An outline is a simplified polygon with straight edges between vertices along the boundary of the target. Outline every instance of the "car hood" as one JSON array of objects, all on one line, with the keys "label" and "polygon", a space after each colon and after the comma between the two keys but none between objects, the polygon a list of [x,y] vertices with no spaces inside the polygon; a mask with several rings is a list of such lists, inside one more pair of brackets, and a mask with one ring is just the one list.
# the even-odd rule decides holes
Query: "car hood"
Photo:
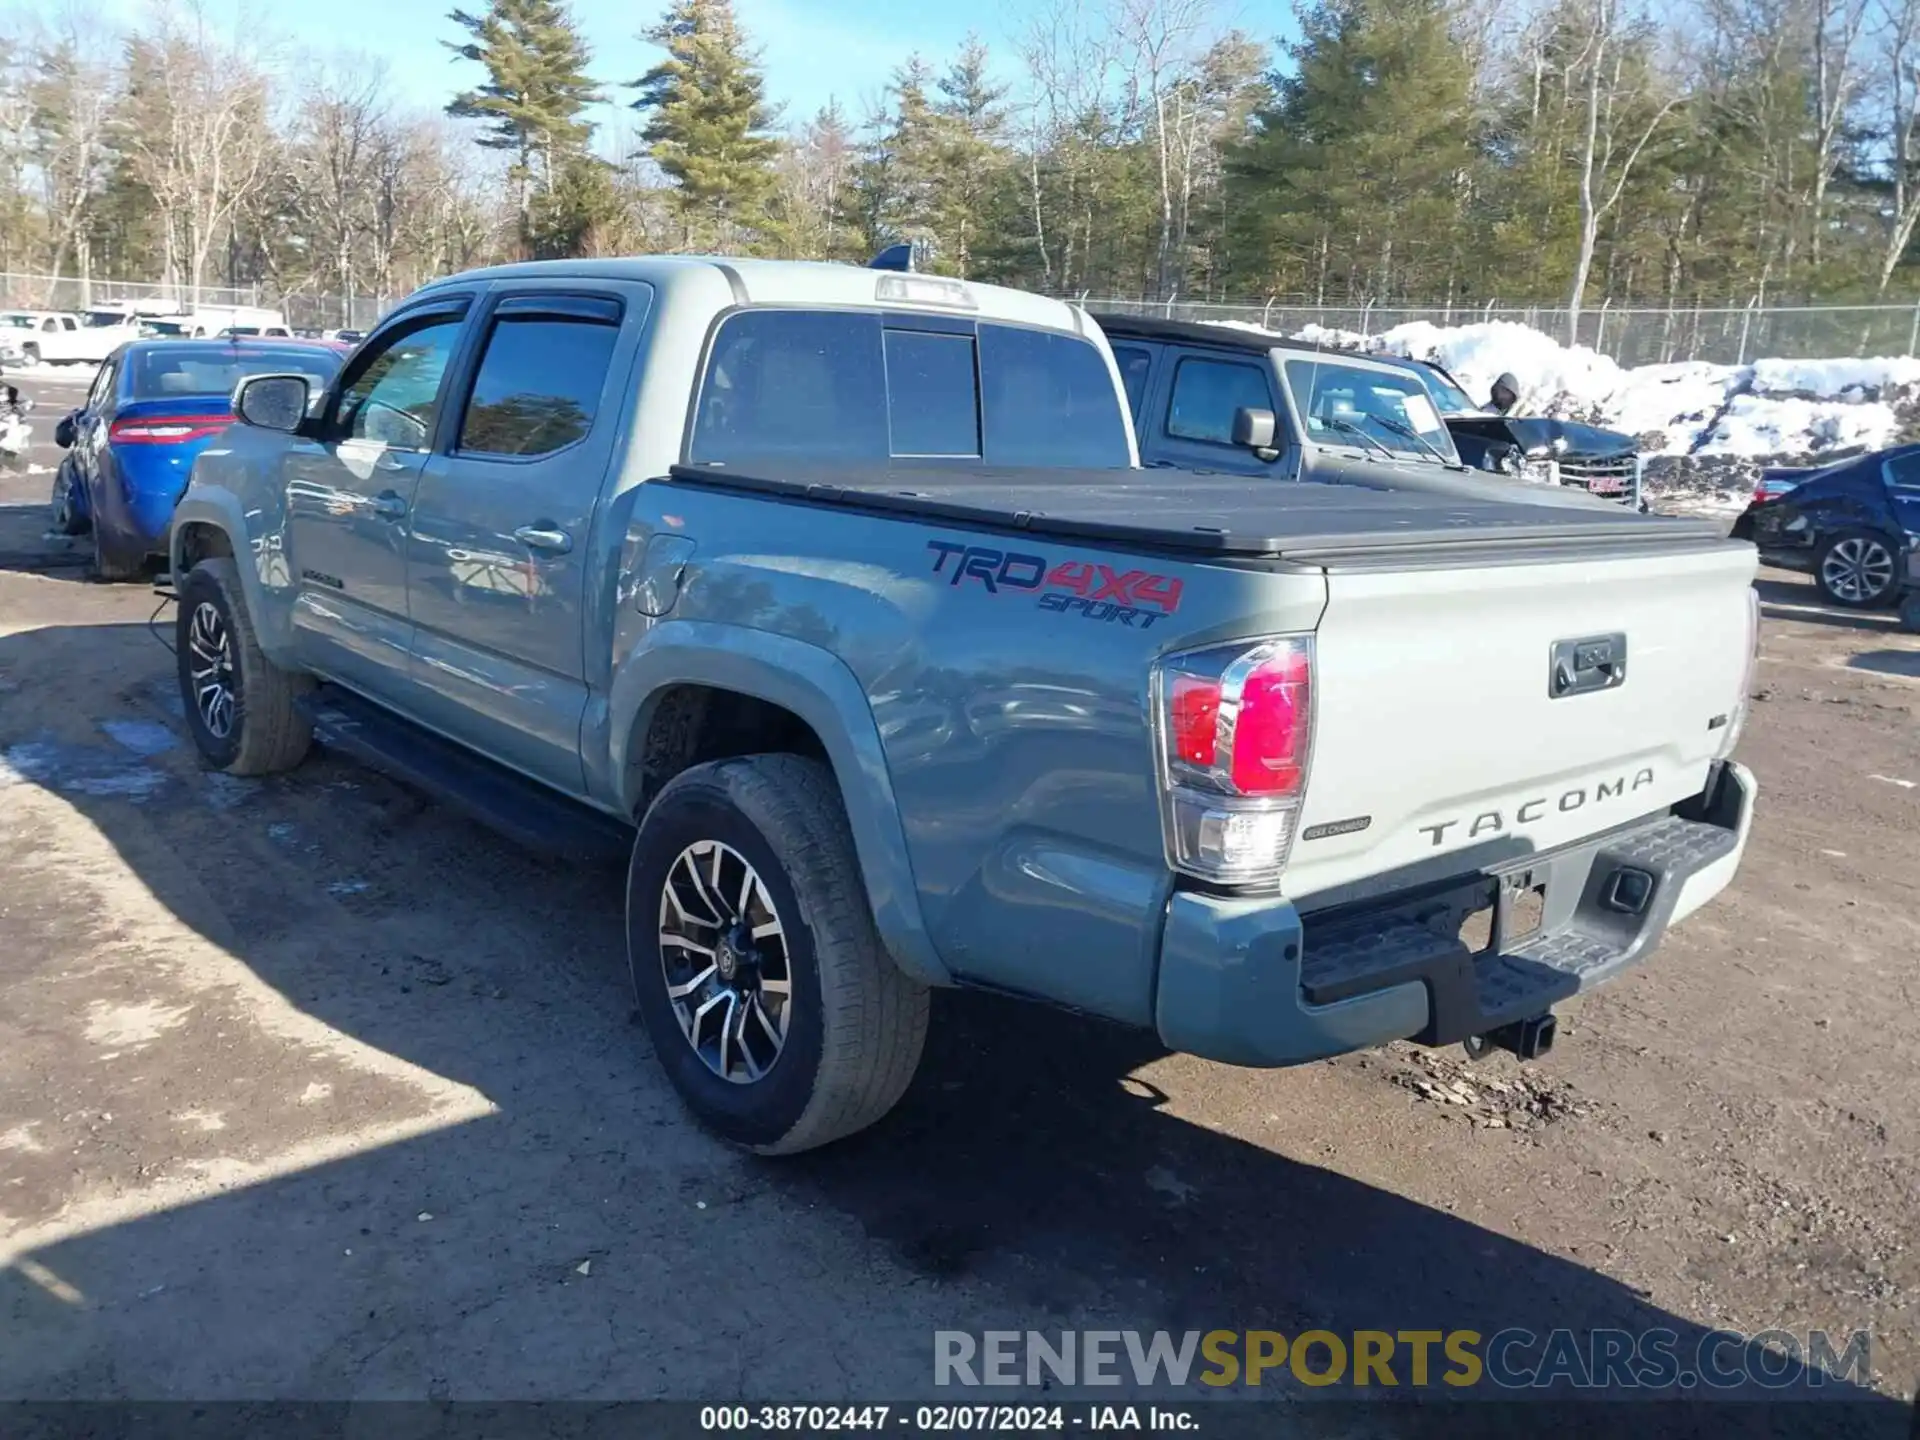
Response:
[{"label": "car hood", "polygon": [[1520,417],[1484,414],[1446,417],[1450,429],[1488,439],[1507,440],[1529,451],[1563,442],[1559,447],[1562,454],[1569,456],[1609,456],[1637,451],[1637,444],[1633,436],[1578,422],[1547,417]]}]

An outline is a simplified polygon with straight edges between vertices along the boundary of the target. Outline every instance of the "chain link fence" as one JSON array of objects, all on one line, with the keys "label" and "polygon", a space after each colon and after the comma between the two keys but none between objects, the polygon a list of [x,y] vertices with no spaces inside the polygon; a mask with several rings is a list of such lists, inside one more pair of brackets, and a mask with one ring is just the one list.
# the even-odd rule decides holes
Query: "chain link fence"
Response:
[{"label": "chain link fence", "polygon": [[161,283],[90,279],[23,273],[0,273],[0,303],[4,308],[80,312],[109,305],[136,304],[154,307],[155,313],[188,313],[198,306],[241,306],[279,310],[294,329],[369,328],[394,304],[393,298],[361,295],[346,297],[298,292],[282,295],[269,286],[224,287],[202,286],[196,292],[187,287]]},{"label": "chain link fence", "polygon": [[[1691,360],[1740,365],[1761,358],[1827,359],[1860,356],[1896,356],[1920,353],[1920,305],[1673,307],[1615,306],[1608,302],[1583,311],[1578,328],[1579,343],[1609,356],[1623,367]],[[1323,306],[1278,300],[1235,304],[1076,297],[1087,309],[1199,321],[1237,321],[1293,335],[1311,325],[1366,338],[1416,321],[1455,327],[1486,321],[1512,321],[1539,330],[1560,341],[1567,335],[1565,306],[1504,305],[1496,301],[1476,306]]]}]

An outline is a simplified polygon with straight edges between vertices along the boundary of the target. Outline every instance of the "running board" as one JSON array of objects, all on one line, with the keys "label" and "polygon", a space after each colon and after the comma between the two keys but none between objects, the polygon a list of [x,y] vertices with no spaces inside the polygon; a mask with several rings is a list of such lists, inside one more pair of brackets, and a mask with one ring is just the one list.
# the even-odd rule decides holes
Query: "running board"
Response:
[{"label": "running board", "polygon": [[633,828],[441,737],[353,693],[324,684],[295,702],[322,746],[353,756],[366,766],[432,796],[527,849],[575,861],[624,863],[632,850]]}]

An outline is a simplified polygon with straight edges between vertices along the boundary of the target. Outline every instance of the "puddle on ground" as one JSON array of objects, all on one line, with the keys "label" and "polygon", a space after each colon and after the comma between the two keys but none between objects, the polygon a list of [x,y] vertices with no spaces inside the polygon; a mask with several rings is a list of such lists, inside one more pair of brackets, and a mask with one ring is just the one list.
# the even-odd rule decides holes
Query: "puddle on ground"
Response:
[{"label": "puddle on ground", "polygon": [[0,752],[0,785],[31,783],[61,792],[101,797],[121,797],[140,804],[166,785],[167,776],[143,763],[105,749],[71,744],[46,737],[14,744]]},{"label": "puddle on ground", "polygon": [[100,722],[100,729],[122,747],[143,758],[151,758],[174,748],[177,744],[176,737],[169,727],[154,721],[117,719]]}]

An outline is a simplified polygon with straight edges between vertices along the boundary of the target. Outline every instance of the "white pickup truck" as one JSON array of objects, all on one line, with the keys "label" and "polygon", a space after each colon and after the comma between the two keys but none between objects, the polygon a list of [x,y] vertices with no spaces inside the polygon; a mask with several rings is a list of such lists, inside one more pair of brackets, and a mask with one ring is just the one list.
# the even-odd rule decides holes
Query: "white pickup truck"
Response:
[{"label": "white pickup truck", "polygon": [[139,337],[141,329],[134,323],[90,324],[82,317],[66,312],[12,310],[0,313],[0,331],[26,364],[100,363],[121,345]]}]

